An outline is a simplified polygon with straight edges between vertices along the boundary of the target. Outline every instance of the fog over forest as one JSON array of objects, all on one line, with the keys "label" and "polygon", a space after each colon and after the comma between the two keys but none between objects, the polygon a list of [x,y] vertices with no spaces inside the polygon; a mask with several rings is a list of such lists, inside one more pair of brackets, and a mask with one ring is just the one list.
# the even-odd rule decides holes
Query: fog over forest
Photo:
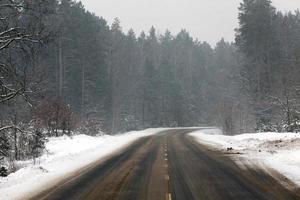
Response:
[{"label": "fog over forest", "polygon": [[[217,12],[230,13],[229,21],[215,24],[204,24],[202,17],[198,22],[186,20],[176,22],[176,18],[160,15],[153,10],[155,23],[151,20],[147,23],[143,20],[131,25],[125,16],[108,22],[94,7],[95,14],[87,10],[81,2],[70,0],[55,1],[51,0],[20,1],[2,0],[0,4],[0,155],[0,162],[10,160],[21,160],[40,157],[44,151],[47,138],[81,133],[94,136],[103,133],[114,135],[128,131],[159,127],[170,127],[213,126],[220,127],[226,135],[233,135],[244,132],[265,131],[283,131],[292,132],[300,130],[300,11],[295,9],[290,12],[280,11],[290,7],[288,2],[279,10],[274,6],[281,5],[279,0],[274,4],[269,0],[243,0],[240,5],[226,3],[228,10],[216,10],[215,22],[222,18]],[[198,9],[195,3],[192,13],[182,12],[191,18]],[[164,17],[170,20],[170,31],[166,30]],[[85,1],[89,8],[93,5],[90,0]],[[291,8],[299,4],[290,0]],[[130,10],[138,13],[143,11]],[[181,25],[180,29],[175,25]]]},{"label": "fog over forest", "polygon": [[[112,0],[106,1],[84,0],[82,2],[89,11],[96,13],[96,15],[104,17],[110,25],[117,16],[120,20],[122,25],[123,31],[127,32],[130,28],[134,29],[136,33],[140,33],[143,30],[147,30],[154,25],[159,32],[164,33],[166,29],[170,30],[173,33],[177,33],[183,28],[188,30],[192,37],[197,38],[202,41],[206,41],[213,46],[223,37],[226,41],[233,42],[235,36],[234,29],[238,27],[238,12],[237,8],[242,1],[240,0],[162,0],[132,0],[126,1]],[[300,8],[300,0],[273,0],[273,5],[279,10],[283,12],[293,11]]]}]

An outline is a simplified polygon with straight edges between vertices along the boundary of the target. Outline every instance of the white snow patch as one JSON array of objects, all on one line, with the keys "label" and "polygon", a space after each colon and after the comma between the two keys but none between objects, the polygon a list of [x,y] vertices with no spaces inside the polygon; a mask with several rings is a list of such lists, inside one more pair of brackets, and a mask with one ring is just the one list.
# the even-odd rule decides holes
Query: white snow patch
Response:
[{"label": "white snow patch", "polygon": [[51,184],[56,183],[63,177],[70,175],[80,169],[124,147],[134,141],[142,137],[149,136],[168,129],[149,129],[142,131],[135,131],[113,136],[106,135],[97,137],[93,137],[85,135],[79,135],[71,137],[65,136],[50,139],[46,146],[47,153],[46,153],[38,160],[38,164],[33,165],[26,160],[27,166],[11,174],[5,178],[0,178],[0,199],[11,200],[25,199],[34,194],[37,190],[46,188]]},{"label": "white snow patch", "polygon": [[[204,129],[202,130],[193,132],[190,135],[196,138],[198,142],[209,145],[220,150],[227,151],[227,148],[233,148],[233,152],[237,152],[242,154],[235,154],[233,155],[238,156],[249,163],[253,163],[258,165],[262,164],[279,172],[291,180],[295,183],[300,186],[300,133],[277,133],[273,132],[261,133],[251,133],[238,135],[234,136],[230,136],[222,135],[222,132],[218,129]],[[237,162],[240,162],[240,159],[236,159]]]}]

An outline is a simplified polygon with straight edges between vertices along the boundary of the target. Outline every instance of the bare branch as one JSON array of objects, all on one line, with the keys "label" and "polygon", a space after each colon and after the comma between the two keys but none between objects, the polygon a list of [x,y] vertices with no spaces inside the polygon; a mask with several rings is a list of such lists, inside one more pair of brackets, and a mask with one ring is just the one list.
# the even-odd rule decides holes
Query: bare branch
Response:
[{"label": "bare branch", "polygon": [[0,33],[0,37],[1,36],[8,34],[9,34],[14,31],[16,31],[20,28],[14,27],[16,28],[11,28],[7,30]]},{"label": "bare branch", "polygon": [[[35,40],[31,40],[27,38],[31,36],[28,35],[22,35],[24,36],[19,36],[11,39],[6,42],[7,43],[2,46],[0,46],[0,51],[8,47],[12,42],[20,40],[24,40],[24,39],[29,41],[33,41]],[[1,44],[1,40],[0,42]]]},{"label": "bare branch", "polygon": [[10,126],[1,127],[0,129],[0,132],[11,129],[16,129],[21,132],[23,133],[24,131],[18,127],[14,125],[12,125]]},{"label": "bare branch", "polygon": [[7,95],[5,96],[7,97],[2,97],[2,96],[0,97],[5,99],[1,99],[0,102],[1,103],[7,102],[8,101],[12,99],[18,95],[21,90],[21,89],[13,93],[11,93]]}]

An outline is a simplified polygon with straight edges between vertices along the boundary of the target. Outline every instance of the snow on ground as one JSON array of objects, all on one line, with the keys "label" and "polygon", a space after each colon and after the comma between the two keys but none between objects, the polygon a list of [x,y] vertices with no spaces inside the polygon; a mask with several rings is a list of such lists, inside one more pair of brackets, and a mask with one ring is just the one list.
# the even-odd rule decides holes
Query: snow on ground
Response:
[{"label": "snow on ground", "polygon": [[0,199],[7,200],[12,200],[23,199],[26,197],[31,197],[28,195],[33,195],[37,189],[44,189],[48,186],[59,182],[61,178],[65,177],[102,158],[122,148],[139,138],[157,133],[167,129],[149,129],[142,131],[136,131],[114,136],[110,136],[106,135],[97,137],[93,137],[85,135],[78,135],[71,138],[66,136],[58,137],[60,138],[50,138],[50,139],[46,146],[47,153],[45,153],[42,157],[38,159],[35,165],[31,162],[24,162],[27,166],[11,174],[5,178],[0,178]]},{"label": "snow on ground", "polygon": [[[204,130],[197,131],[190,134],[196,138],[198,142],[206,144],[218,149],[221,150],[227,151],[227,148],[233,148],[232,153],[239,153],[232,155],[237,156],[248,163],[258,165],[256,166],[262,165],[275,170],[279,172],[291,180],[295,183],[300,186],[300,133],[273,133],[275,132],[260,133],[244,134],[233,136],[228,136],[222,135],[222,132],[218,129],[202,129]],[[241,161],[240,159],[236,159],[237,163]]]}]

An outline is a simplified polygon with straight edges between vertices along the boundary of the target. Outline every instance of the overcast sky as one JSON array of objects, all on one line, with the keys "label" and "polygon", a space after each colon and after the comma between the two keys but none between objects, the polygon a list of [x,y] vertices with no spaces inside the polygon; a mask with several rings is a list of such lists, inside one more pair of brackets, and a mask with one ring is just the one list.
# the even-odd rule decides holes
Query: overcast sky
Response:
[{"label": "overcast sky", "polygon": [[[193,37],[197,38],[202,41],[207,41],[213,45],[223,37],[228,41],[232,41],[234,38],[234,28],[236,28],[238,24],[237,17],[238,13],[237,9],[241,0],[81,0],[87,9],[106,19],[111,24],[114,18],[118,17],[121,21],[124,32],[125,32],[132,28],[138,33],[143,30],[148,31],[152,25],[161,32],[165,32],[167,28],[174,34],[178,33],[183,28],[187,29]],[[278,9],[284,11],[300,9],[300,0],[273,0],[273,5]]]}]

